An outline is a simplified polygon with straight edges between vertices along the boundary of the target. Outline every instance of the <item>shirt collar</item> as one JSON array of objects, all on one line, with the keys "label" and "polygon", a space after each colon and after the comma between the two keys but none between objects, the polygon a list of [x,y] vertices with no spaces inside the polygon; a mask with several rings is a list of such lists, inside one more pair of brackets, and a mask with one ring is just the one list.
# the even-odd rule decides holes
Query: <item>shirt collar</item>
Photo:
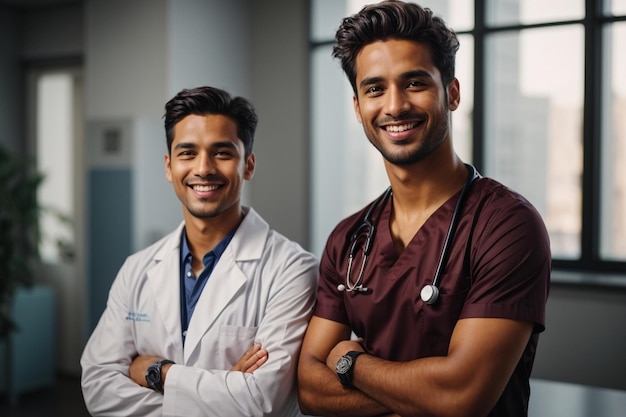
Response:
[{"label": "shirt collar", "polygon": [[[226,249],[228,245],[232,239],[238,227],[238,224],[220,242],[210,251],[203,256],[203,263],[205,266],[208,261],[208,258],[212,256],[219,259]],[[187,228],[183,227],[181,247],[181,264],[183,264],[188,258],[192,256],[190,250],[186,234],[186,229]]]}]

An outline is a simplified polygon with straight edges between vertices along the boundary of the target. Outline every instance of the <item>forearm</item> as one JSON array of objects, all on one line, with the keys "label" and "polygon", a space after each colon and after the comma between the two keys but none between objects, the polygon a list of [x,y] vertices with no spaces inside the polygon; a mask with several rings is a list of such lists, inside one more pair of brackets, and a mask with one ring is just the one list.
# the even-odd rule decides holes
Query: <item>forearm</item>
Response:
[{"label": "forearm", "polygon": [[86,406],[91,416],[126,416],[131,415],[154,416],[160,416],[163,399],[162,395],[151,390],[138,385],[122,372],[109,366],[97,365],[92,367],[86,366],[83,371],[82,380],[82,392]]},{"label": "forearm", "polygon": [[[253,374],[248,374],[239,371],[209,370],[178,365],[173,365],[169,369],[165,383],[163,410],[163,416],[218,416],[243,415],[252,417],[265,415],[274,410],[284,408],[286,399],[289,395],[296,395],[293,386],[284,373],[269,372],[262,367]],[[276,386],[278,393],[274,392]]]},{"label": "forearm", "polygon": [[[462,402],[469,395],[468,384],[458,383],[463,379],[461,370],[453,371],[449,357],[438,357],[426,358],[410,362],[393,362],[381,359],[371,355],[364,354],[359,356],[353,374],[353,382],[355,389],[379,402],[389,409],[400,415],[423,416],[439,416],[454,415],[459,416],[459,408],[469,407]],[[469,415],[481,415],[470,411]],[[466,381],[472,380],[468,374]]]},{"label": "forearm", "polygon": [[352,389],[342,386],[334,372],[323,363],[312,360],[308,363],[303,364],[299,377],[299,397],[300,407],[304,414],[315,415],[354,417],[384,416],[390,414],[390,410],[381,403],[371,397],[356,389]]},{"label": "forearm", "polygon": [[[456,324],[447,356],[422,358],[407,362],[392,362],[366,354],[359,356],[353,371],[353,383],[355,387],[401,415],[473,417],[486,416],[497,403],[521,357],[532,331],[532,323],[498,319],[465,319]],[[350,346],[343,346],[334,353],[338,355]]]}]

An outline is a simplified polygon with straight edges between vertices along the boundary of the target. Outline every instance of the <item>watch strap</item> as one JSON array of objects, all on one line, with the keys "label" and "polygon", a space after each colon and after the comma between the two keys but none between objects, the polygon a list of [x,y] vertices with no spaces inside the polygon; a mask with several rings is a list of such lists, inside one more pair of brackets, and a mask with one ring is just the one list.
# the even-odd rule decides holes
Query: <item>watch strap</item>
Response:
[{"label": "watch strap", "polygon": [[162,393],[164,392],[163,387],[162,366],[166,364],[173,364],[176,362],[166,359],[161,359],[156,361],[148,367],[145,378],[147,383],[148,387],[158,392]]},{"label": "watch strap", "polygon": [[357,357],[366,352],[358,351],[349,351],[339,359],[336,368],[336,372],[340,382],[344,386],[349,388],[353,388],[353,375],[355,362]]}]

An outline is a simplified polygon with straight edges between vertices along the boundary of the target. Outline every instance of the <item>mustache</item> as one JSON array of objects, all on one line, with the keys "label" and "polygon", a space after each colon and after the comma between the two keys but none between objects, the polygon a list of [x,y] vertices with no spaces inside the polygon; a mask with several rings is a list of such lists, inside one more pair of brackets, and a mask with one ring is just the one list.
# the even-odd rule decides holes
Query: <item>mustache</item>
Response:
[{"label": "mustache", "polygon": [[392,123],[405,122],[409,121],[414,122],[421,122],[427,118],[421,113],[407,113],[396,117],[390,116],[386,116],[381,118],[376,122],[380,125]]},{"label": "mustache", "polygon": [[222,176],[211,173],[211,174],[202,175],[198,175],[196,174],[192,177],[186,178],[184,182],[186,185],[190,185],[197,184],[198,180],[202,180],[204,182],[226,182],[226,179]]}]

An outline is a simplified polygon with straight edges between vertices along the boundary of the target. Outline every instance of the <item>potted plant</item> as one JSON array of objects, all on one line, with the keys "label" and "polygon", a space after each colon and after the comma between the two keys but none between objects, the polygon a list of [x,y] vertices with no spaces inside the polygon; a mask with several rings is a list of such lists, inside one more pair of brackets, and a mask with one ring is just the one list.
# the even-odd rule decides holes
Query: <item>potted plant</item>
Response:
[{"label": "potted plant", "polygon": [[21,391],[53,385],[54,373],[54,353],[53,346],[54,318],[54,302],[52,289],[35,283],[34,276],[35,267],[39,260],[39,247],[40,237],[39,218],[41,210],[37,200],[38,189],[43,180],[43,176],[35,170],[35,166],[30,159],[12,153],[0,145],[0,392],[6,392],[10,403],[14,406]]},{"label": "potted plant", "polygon": [[40,209],[37,200],[37,191],[43,179],[42,175],[35,171],[33,162],[26,157],[18,156],[10,152],[0,145],[0,341],[6,340],[16,328],[11,312],[12,301],[15,291],[20,287],[30,287],[33,283],[33,263],[39,259],[39,241],[40,237],[39,224]]}]

